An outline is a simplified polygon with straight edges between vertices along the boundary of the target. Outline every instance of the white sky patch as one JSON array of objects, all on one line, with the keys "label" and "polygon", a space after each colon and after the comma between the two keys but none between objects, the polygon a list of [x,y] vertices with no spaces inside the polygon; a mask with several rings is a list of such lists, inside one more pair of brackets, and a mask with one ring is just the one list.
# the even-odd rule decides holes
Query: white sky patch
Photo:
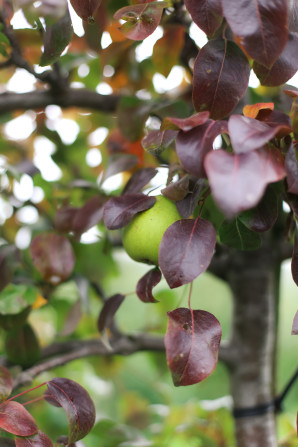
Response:
[{"label": "white sky patch", "polygon": [[52,130],[56,130],[58,133],[61,139],[64,144],[69,145],[73,144],[77,137],[79,133],[80,129],[79,125],[73,120],[64,118],[56,121],[51,121],[47,123],[48,127]]},{"label": "white sky patch", "polygon": [[60,107],[55,105],[50,105],[45,108],[46,116],[51,120],[60,119],[62,115],[62,111]]},{"label": "white sky patch", "polygon": [[103,76],[106,77],[112,77],[114,75],[115,71],[114,67],[110,65],[105,65],[103,69]]},{"label": "white sky patch", "polygon": [[103,182],[101,185],[101,189],[108,193],[109,193],[121,187],[123,183],[123,175],[121,172],[110,177],[103,181]]},{"label": "white sky patch", "polygon": [[287,80],[287,84],[294,86],[298,88],[298,72],[296,72],[296,73],[288,82]]},{"label": "white sky patch", "polygon": [[161,94],[178,87],[181,83],[183,81],[184,75],[184,70],[182,67],[178,66],[174,66],[171,71],[168,77],[166,78],[162,75],[160,73],[156,73],[153,77],[153,84],[156,91]]},{"label": "white sky patch", "polygon": [[255,74],[253,70],[251,70],[249,80],[249,87],[254,88],[256,88],[260,86],[260,82],[256,75]]},{"label": "white sky patch", "polygon": [[102,161],[102,156],[100,151],[96,148],[92,148],[87,152],[86,157],[86,161],[87,165],[91,167],[95,167],[99,165]]},{"label": "white sky patch", "polygon": [[1,198],[1,195],[0,198],[0,225],[4,224],[6,220],[6,219],[10,218],[13,214],[13,207],[8,202]]},{"label": "white sky patch", "polygon": [[157,168],[158,173],[155,176],[150,182],[150,187],[145,190],[144,193],[145,194],[149,192],[150,192],[150,196],[154,196],[162,194],[161,193],[161,189],[165,188],[167,180],[168,174],[168,168],[162,167],[158,167],[160,168]]},{"label": "white sky patch", "polygon": [[42,188],[38,186],[37,186],[33,188],[33,193],[31,199],[32,202],[36,204],[41,202],[44,198],[45,197],[44,192]]},{"label": "white sky patch", "polygon": [[104,31],[102,35],[101,41],[101,45],[102,49],[104,49],[108,47],[112,42],[111,36],[110,36],[109,32],[105,31]]},{"label": "white sky patch", "polygon": [[74,31],[77,36],[82,37],[85,33],[83,26],[82,20],[76,13],[69,2],[68,1],[68,5],[71,18],[73,26]]},{"label": "white sky patch", "polygon": [[102,82],[103,83],[99,83],[96,88],[97,93],[104,95],[108,95],[113,93],[113,91],[109,84]]},{"label": "white sky patch", "polygon": [[29,247],[31,240],[31,232],[30,228],[26,227],[23,227],[18,230],[18,231],[15,238],[15,245],[21,250],[23,250]]},{"label": "white sky patch", "polygon": [[109,130],[105,127],[99,127],[88,136],[88,144],[91,146],[98,146],[102,144],[106,138],[109,132]]},{"label": "white sky patch", "polygon": [[14,74],[10,79],[7,84],[7,90],[9,91],[13,91],[17,93],[24,93],[32,91],[35,89],[36,79],[34,76],[23,69],[17,68]]},{"label": "white sky patch", "polygon": [[39,214],[36,208],[28,205],[19,209],[16,213],[16,216],[19,222],[23,223],[28,225],[37,223],[37,222],[39,218]]},{"label": "white sky patch", "polygon": [[14,29],[21,29],[30,27],[30,26],[24,15],[22,10],[20,8],[14,15],[11,21],[11,24]]},{"label": "white sky patch", "polygon": [[20,181],[14,180],[13,181],[13,191],[14,195],[18,200],[23,201],[30,200],[33,193],[33,189],[34,187],[32,178],[27,174],[23,174],[20,179]]},{"label": "white sky patch", "polygon": [[55,164],[51,157],[51,156],[55,151],[55,145],[51,141],[44,137],[40,136],[36,138],[35,137],[34,146],[35,151],[34,156],[34,161],[33,159],[35,165],[41,172],[42,177],[47,181],[55,181],[59,180],[62,176],[62,172],[60,168]]},{"label": "white sky patch", "polygon": [[102,238],[103,234],[102,233],[97,227],[98,226],[93,226],[95,227],[90,228],[87,232],[83,233],[81,237],[80,242],[84,244],[90,244],[98,242],[98,240]]},{"label": "white sky patch", "polygon": [[163,31],[161,27],[157,27],[155,31],[148,37],[139,45],[136,48],[136,59],[139,63],[145,59],[149,58],[152,54],[154,45],[155,45],[156,41],[162,37],[163,35]]},{"label": "white sky patch", "polygon": [[4,129],[5,134],[8,138],[16,141],[23,140],[27,139],[32,133],[36,127],[35,119],[36,113],[29,111],[5,124]]},{"label": "white sky patch", "polygon": [[222,139],[221,135],[218,135],[215,139],[213,143],[213,149],[220,149],[222,146]]},{"label": "white sky patch", "polygon": [[199,48],[202,48],[208,41],[206,34],[199,28],[196,24],[192,23],[189,30],[190,37],[193,39]]},{"label": "white sky patch", "polygon": [[86,64],[81,64],[78,68],[78,75],[82,78],[83,78],[89,75],[90,70],[89,66]]}]

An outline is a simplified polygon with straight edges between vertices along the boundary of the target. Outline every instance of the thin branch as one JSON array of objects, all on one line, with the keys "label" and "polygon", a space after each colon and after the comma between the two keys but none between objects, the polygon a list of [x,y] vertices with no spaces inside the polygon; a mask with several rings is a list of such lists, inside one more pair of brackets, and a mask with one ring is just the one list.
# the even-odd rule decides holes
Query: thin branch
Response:
[{"label": "thin branch", "polygon": [[[65,342],[55,343],[44,349],[42,354],[43,360],[39,363],[18,374],[14,381],[14,388],[30,383],[33,379],[40,374],[78,359],[93,356],[109,356],[120,355],[127,356],[142,351],[161,352],[165,352],[164,342],[164,338],[141,333],[134,335],[122,335],[118,338],[109,346],[100,339],[96,339],[80,341],[72,340]],[[231,350],[228,342],[223,341],[220,347],[219,360],[228,364],[234,354]]]},{"label": "thin branch", "polygon": [[118,95],[102,95],[90,90],[84,89],[70,89],[57,93],[52,90],[38,90],[26,93],[10,93],[6,92],[0,95],[0,115],[12,111],[19,110],[42,109],[49,105],[57,105],[63,108],[76,107],[90,109],[110,113],[115,111],[120,98]]}]

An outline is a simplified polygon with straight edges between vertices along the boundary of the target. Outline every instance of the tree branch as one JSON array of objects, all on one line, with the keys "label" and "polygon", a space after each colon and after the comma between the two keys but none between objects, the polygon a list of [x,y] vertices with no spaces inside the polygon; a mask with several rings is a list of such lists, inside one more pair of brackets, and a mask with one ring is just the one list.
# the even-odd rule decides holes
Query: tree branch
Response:
[{"label": "tree branch", "polygon": [[[120,355],[127,356],[142,351],[161,352],[165,352],[164,342],[164,338],[141,333],[134,335],[121,335],[109,346],[100,339],[96,339],[80,341],[72,340],[66,342],[54,343],[43,350],[42,354],[43,360],[35,365],[19,373],[14,380],[14,388],[27,384],[32,382],[33,378],[44,372],[78,359],[93,356],[109,356]],[[221,344],[219,355],[219,360],[225,363],[229,363],[233,354],[230,350],[229,343],[224,341]]]},{"label": "tree branch", "polygon": [[52,90],[38,90],[26,93],[9,93],[7,92],[0,94],[0,115],[12,111],[19,110],[42,109],[49,105],[57,105],[63,108],[77,107],[95,110],[105,112],[115,112],[120,96],[116,95],[102,95],[90,90],[84,89],[70,89],[57,93]]}]

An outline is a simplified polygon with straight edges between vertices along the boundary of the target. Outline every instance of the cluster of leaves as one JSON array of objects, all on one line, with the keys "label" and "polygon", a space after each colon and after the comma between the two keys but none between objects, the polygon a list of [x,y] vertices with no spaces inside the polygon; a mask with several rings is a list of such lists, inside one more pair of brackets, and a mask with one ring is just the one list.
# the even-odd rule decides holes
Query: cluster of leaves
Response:
[{"label": "cluster of leaves", "polygon": [[[25,172],[33,177],[34,185],[43,188],[45,199],[37,207],[41,220],[35,228],[29,251],[23,255],[12,245],[19,226],[14,200],[14,214],[3,227],[1,235],[9,244],[1,248],[0,263],[3,274],[0,278],[1,295],[0,318],[2,328],[6,331],[5,353],[10,361],[28,367],[41,358],[37,337],[28,322],[28,315],[45,297],[49,300],[57,285],[71,279],[86,279],[87,285],[104,277],[110,261],[110,238],[117,237],[106,230],[118,230],[128,224],[135,215],[154,205],[154,198],[143,192],[156,175],[159,164],[168,166],[168,179],[162,194],[175,202],[182,218],[167,229],[160,246],[159,263],[137,282],[136,295],[145,303],[156,302],[152,290],[164,276],[171,289],[191,282],[209,268],[218,244],[240,250],[257,250],[269,231],[293,243],[292,272],[294,281],[298,284],[298,164],[297,147],[298,123],[297,92],[289,88],[282,93],[286,106],[280,112],[272,101],[265,101],[248,87],[251,66],[263,86],[275,87],[286,83],[297,71],[297,32],[287,0],[254,2],[223,0],[204,1],[185,0],[185,10],[179,2],[157,1],[122,2],[101,0],[70,0],[77,15],[82,18],[85,34],[82,39],[73,34],[72,24],[66,1],[43,0],[38,6],[32,1],[16,2],[27,18],[30,28],[13,32],[28,63],[44,67],[55,63],[55,73],[67,72],[51,90],[68,94],[68,80],[83,82],[86,89],[94,89],[102,79],[118,94],[117,119],[101,114],[97,116],[70,114],[80,125],[82,131],[70,150],[49,124],[44,111],[36,116],[37,133],[54,143],[58,151],[52,156],[63,172],[63,180],[56,186],[44,180],[34,165],[32,153],[35,136],[29,138],[26,145],[20,147],[3,139],[0,143],[7,160],[6,168],[10,182]],[[220,323],[211,313],[189,307],[168,312],[168,328],[165,340],[168,362],[175,385],[189,385],[201,381],[213,371],[216,364],[221,335]],[[156,70],[166,77],[177,62],[192,74],[192,90],[190,95],[188,73],[176,99],[157,97],[152,79]],[[97,128],[99,121],[110,130],[102,149],[103,165],[90,169],[81,162],[86,153],[88,134]],[[15,42],[7,31],[14,12],[10,0],[5,0],[0,8],[3,27],[0,31],[0,51],[5,63],[15,56]],[[116,294],[105,302],[97,321],[99,333],[110,330],[115,315],[124,299],[125,294]],[[155,43],[152,59],[137,63],[135,55],[136,45],[155,31],[160,24],[165,34]],[[187,53],[190,19],[208,36],[208,42],[198,51]],[[80,241],[81,235],[97,224],[102,232],[102,240],[92,249],[84,249]],[[118,190],[114,189],[110,196],[104,189],[104,182],[116,173],[129,173],[129,180]],[[109,32],[113,43],[102,50],[100,39],[104,31]],[[159,121],[159,129],[144,128],[149,116]],[[81,78],[77,68],[84,62],[90,73]],[[97,55],[103,67],[108,67],[112,76],[100,73]],[[281,208],[284,201],[291,208],[286,220]],[[13,74],[9,70],[2,76],[5,83]],[[283,235],[278,234],[277,221],[282,224]],[[85,284],[80,289],[82,297],[87,295]],[[141,99],[144,90],[152,99]],[[221,141],[219,149],[214,150],[216,139]],[[297,316],[293,326],[293,333],[297,333]],[[24,348],[20,356],[20,339]],[[41,82],[45,78],[34,73]],[[99,261],[93,262],[95,251]]]},{"label": "cluster of leaves", "polygon": [[[50,404],[59,407],[63,408],[67,416],[69,427],[69,432],[67,437],[63,436],[58,441],[58,445],[66,445],[70,446],[87,435],[93,426],[95,421],[95,410],[93,402],[86,390],[77,383],[69,379],[55,378],[34,388],[35,389],[47,385],[47,389],[42,397]],[[5,367],[0,367],[0,387],[1,393],[0,416],[0,428],[7,434],[7,438],[1,440],[8,446],[24,447],[28,446],[45,447],[52,447],[53,445],[49,437],[39,430],[34,419],[24,406],[26,405],[15,401],[14,399],[33,390],[28,390],[18,395],[8,399],[13,389],[13,380],[9,371]]]}]

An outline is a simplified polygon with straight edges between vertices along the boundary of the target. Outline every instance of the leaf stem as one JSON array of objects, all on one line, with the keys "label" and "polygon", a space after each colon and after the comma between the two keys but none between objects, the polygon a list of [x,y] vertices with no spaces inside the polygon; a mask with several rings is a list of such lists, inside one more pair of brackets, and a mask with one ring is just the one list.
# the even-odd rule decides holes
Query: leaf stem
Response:
[{"label": "leaf stem", "polygon": [[13,400],[21,396],[34,390],[46,385],[47,383],[48,382],[44,382],[41,384],[37,385],[37,386],[24,391],[24,392],[18,394],[6,400],[6,402]]},{"label": "leaf stem", "polygon": [[188,305],[190,311],[191,309],[191,299],[193,284],[193,282],[190,283],[189,295],[188,300]]}]

